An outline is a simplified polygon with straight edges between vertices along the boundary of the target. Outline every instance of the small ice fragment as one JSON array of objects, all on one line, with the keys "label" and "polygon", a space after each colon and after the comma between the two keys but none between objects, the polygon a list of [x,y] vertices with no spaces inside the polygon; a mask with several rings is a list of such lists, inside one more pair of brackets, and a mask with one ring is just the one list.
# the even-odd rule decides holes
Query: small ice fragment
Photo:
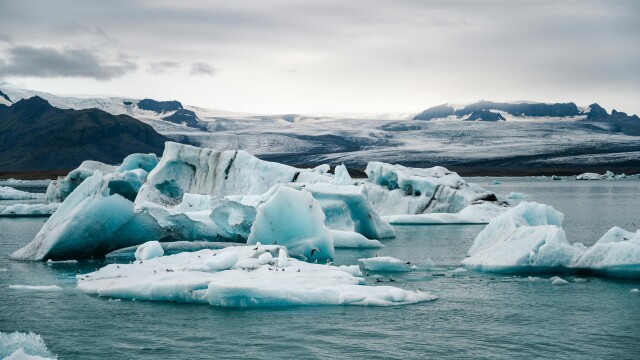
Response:
[{"label": "small ice fragment", "polygon": [[45,291],[60,291],[64,290],[59,286],[55,285],[42,286],[26,285],[9,285],[10,290],[11,289],[22,290]]},{"label": "small ice fragment", "polygon": [[259,256],[258,259],[259,263],[262,265],[270,263],[273,259],[273,257],[271,253],[267,251]]},{"label": "small ice fragment", "polygon": [[575,277],[571,280],[575,283],[587,283],[589,280],[585,278],[581,278]]},{"label": "small ice fragment", "polygon": [[137,248],[135,255],[136,260],[147,260],[162,256],[164,255],[164,251],[161,245],[158,241],[149,241],[144,243]]},{"label": "small ice fragment", "polygon": [[529,276],[528,275],[528,280],[531,282],[539,281],[540,279],[539,277]]},{"label": "small ice fragment", "polygon": [[278,259],[278,267],[282,268],[287,266],[288,264],[288,254],[286,249],[282,248],[279,250]]},{"label": "small ice fragment", "polygon": [[459,267],[453,270],[451,270],[452,273],[456,273],[465,272],[467,271],[467,269],[462,267]]},{"label": "small ice fragment", "polygon": [[550,279],[552,281],[552,285],[564,285],[569,284],[569,282],[559,277],[555,276]]},{"label": "small ice fragment", "polygon": [[640,289],[636,288],[632,289],[631,288],[630,293],[640,293]]},{"label": "small ice fragment", "polygon": [[220,271],[227,270],[231,268],[235,265],[239,258],[239,254],[233,250],[228,252],[222,252],[210,257],[210,258],[205,261],[205,265],[212,271]]}]

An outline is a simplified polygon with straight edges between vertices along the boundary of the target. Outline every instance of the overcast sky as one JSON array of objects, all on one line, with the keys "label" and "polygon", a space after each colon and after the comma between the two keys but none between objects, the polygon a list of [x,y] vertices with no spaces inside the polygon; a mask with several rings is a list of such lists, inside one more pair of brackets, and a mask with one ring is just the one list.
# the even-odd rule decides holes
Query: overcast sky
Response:
[{"label": "overcast sky", "polygon": [[266,113],[415,111],[446,102],[463,103],[484,99],[498,101],[530,100],[552,102],[574,102],[584,106],[596,101],[607,108],[640,114],[640,1],[512,1],[341,0],[145,1],[56,1],[0,0],[0,78],[20,86],[60,94],[95,94],[179,100],[186,104],[230,110]]}]

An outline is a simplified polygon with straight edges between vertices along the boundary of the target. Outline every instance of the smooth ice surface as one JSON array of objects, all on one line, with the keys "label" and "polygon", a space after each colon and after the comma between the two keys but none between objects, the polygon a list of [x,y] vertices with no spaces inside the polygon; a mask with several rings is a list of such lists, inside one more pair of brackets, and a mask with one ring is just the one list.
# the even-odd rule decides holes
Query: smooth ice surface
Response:
[{"label": "smooth ice surface", "polygon": [[403,261],[392,257],[386,256],[382,256],[378,257],[368,258],[359,259],[358,262],[360,262],[365,270],[375,271],[380,272],[407,272],[411,271],[410,265]]},{"label": "smooth ice surface", "polygon": [[19,360],[23,359],[36,360],[41,360],[54,359],[56,358],[47,348],[39,334],[16,332],[10,333],[0,332],[0,358],[5,359]]},{"label": "smooth ice surface", "polygon": [[55,212],[61,204],[59,203],[53,203],[49,204],[15,204],[6,206],[4,205],[0,205],[0,216],[49,216]]},{"label": "smooth ice surface", "polygon": [[164,250],[161,245],[159,241],[150,241],[139,245],[134,254],[136,260],[148,260],[154,258],[159,257],[164,255]]},{"label": "smooth ice surface", "polygon": [[272,244],[285,245],[289,250],[305,255],[309,260],[332,258],[334,254],[334,247],[331,233],[324,223],[325,215],[320,205],[307,190],[296,190],[286,186],[276,186],[271,190],[264,203],[257,208],[256,217],[247,240],[247,244],[255,244],[259,242],[263,244]]},{"label": "smooth ice surface", "polygon": [[377,240],[372,240],[368,239],[364,236],[358,233],[349,231],[331,230],[331,234],[333,239],[334,248],[378,248],[385,247]]},{"label": "smooth ice surface", "polygon": [[192,253],[182,253],[131,264],[109,265],[95,272],[77,276],[77,288],[83,292],[108,297],[148,300],[207,303],[217,306],[244,307],[263,306],[322,305],[360,305],[383,306],[407,304],[437,299],[433,294],[420,291],[411,291],[389,286],[365,286],[363,279],[352,274],[352,269],[346,270],[338,267],[304,262],[288,257],[286,267],[278,266],[282,259],[273,259],[267,263],[259,257],[267,252],[271,254],[286,252],[282,247],[274,245],[260,245],[257,250],[252,246],[229,247],[221,250],[203,250]]},{"label": "smooth ice surface", "polygon": [[20,200],[33,199],[37,198],[42,197],[42,194],[33,193],[19,190],[15,189],[11,187],[4,186],[0,186],[0,200]]}]

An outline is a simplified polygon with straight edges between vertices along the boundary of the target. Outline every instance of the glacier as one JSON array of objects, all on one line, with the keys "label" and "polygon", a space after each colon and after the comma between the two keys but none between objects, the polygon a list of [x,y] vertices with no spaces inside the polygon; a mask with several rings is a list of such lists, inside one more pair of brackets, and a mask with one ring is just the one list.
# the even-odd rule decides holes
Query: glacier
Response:
[{"label": "glacier", "polygon": [[157,301],[190,302],[209,304],[214,306],[231,307],[320,305],[354,305],[385,306],[400,305],[435,300],[436,296],[428,292],[407,290],[389,286],[365,286],[363,278],[353,275],[356,269],[335,267],[330,265],[310,263],[287,257],[283,267],[282,258],[287,256],[284,248],[278,245],[261,245],[256,248],[250,244],[217,250],[205,250],[160,257],[144,261],[137,261],[131,264],[108,265],[94,272],[77,276],[77,289],[82,292],[105,297]]},{"label": "glacier", "polygon": [[640,278],[640,230],[635,233],[616,227],[612,228],[589,248],[581,243],[569,244],[563,228],[564,215],[550,206],[533,202],[522,202],[518,205],[493,219],[477,236],[462,263],[467,268],[482,271],[506,273],[548,272],[575,272],[618,277]]}]

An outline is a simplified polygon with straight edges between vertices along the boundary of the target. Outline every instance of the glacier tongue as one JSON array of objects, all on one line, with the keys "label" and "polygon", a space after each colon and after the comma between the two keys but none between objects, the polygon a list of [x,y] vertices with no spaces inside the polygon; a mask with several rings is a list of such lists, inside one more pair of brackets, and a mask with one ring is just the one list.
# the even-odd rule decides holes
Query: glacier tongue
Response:
[{"label": "glacier tongue", "polygon": [[83,292],[100,296],[144,300],[206,303],[214,306],[237,307],[318,305],[358,305],[381,306],[400,305],[435,300],[436,296],[427,292],[406,290],[389,286],[364,286],[364,279],[353,275],[355,271],[349,267],[341,267],[303,262],[289,257],[286,267],[278,267],[279,258],[273,256],[280,254],[284,248],[276,245],[259,245],[257,249],[253,246],[230,247],[219,250],[209,250],[165,256],[131,264],[111,264],[95,272],[77,276],[77,288]]}]

